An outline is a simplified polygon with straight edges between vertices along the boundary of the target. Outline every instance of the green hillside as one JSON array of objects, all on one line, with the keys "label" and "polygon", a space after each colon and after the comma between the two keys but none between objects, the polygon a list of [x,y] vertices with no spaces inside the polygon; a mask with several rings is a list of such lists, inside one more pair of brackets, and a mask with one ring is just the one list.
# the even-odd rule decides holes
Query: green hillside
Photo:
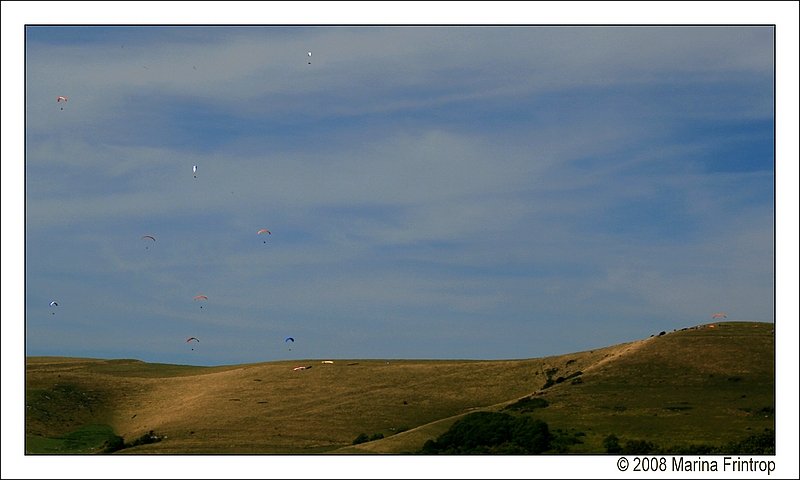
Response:
[{"label": "green hillside", "polygon": [[[29,356],[26,369],[26,450],[30,453],[79,453],[113,451],[120,453],[408,453],[419,452],[425,442],[441,436],[460,416],[477,411],[503,411],[544,420],[552,430],[581,440],[568,446],[569,453],[605,452],[602,440],[612,433],[622,440],[649,440],[663,446],[694,444],[724,444],[774,427],[774,333],[773,324],[731,322],[676,331],[625,344],[545,358],[487,361],[447,360],[334,360],[333,365],[314,360],[273,362],[215,367],[200,367],[147,363],[136,360],[111,360]],[[546,407],[530,408],[528,397],[546,399]],[[352,445],[357,437],[375,440]],[[297,364],[312,368],[295,371]]]}]

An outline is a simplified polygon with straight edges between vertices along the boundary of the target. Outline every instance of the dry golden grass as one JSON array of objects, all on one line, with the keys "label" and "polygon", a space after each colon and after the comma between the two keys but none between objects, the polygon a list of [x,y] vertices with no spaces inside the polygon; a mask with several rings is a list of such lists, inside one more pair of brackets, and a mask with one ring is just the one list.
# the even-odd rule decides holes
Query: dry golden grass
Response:
[{"label": "dry golden grass", "polygon": [[[551,406],[536,413],[554,428],[578,428],[587,433],[585,450],[598,452],[603,435],[664,435],[678,439],[682,428],[697,432],[705,414],[727,419],[723,434],[730,436],[749,426],[755,429],[774,424],[774,418],[759,422],[747,417],[744,407],[754,408],[775,402],[770,396],[774,389],[774,342],[765,323],[761,329],[732,324],[732,328],[679,332],[599,349],[537,359],[490,361],[338,360],[332,365],[316,360],[274,362],[208,368],[143,363],[135,360],[110,360],[37,357],[27,358],[26,391],[49,391],[68,384],[90,400],[82,407],[65,403],[43,414],[26,414],[26,433],[47,437],[66,433],[84,423],[106,423],[128,442],[151,430],[165,437],[163,441],[127,449],[119,453],[348,453],[413,452],[446,430],[461,415],[481,409],[496,410],[533,393],[547,399]],[[567,381],[542,390],[549,369],[558,369],[554,377],[583,372],[581,385]],[[353,446],[351,442],[360,434],[383,434],[386,438]],[[717,432],[701,432],[695,437],[710,440],[721,438]],[[310,370],[292,371],[295,365],[311,365]],[[721,428],[715,419],[706,430]],[[703,390],[710,385],[723,395]],[[680,405],[690,405],[692,410],[680,411]],[[726,401],[725,417],[718,411]],[[614,408],[624,403],[624,413]],[[676,411],[664,410],[677,404]]]},{"label": "dry golden grass", "polygon": [[[177,376],[136,376],[131,370],[138,362],[115,362],[96,360],[74,361],[58,359],[31,358],[28,367],[28,388],[47,388],[68,384],[102,398],[105,408],[97,413],[97,419],[110,424],[127,442],[151,430],[168,437],[165,441],[137,447],[129,451],[172,453],[269,452],[273,453],[325,451],[349,445],[359,433],[391,435],[448,417],[529,394],[546,381],[543,372],[552,360],[472,361],[391,361],[361,360],[322,364],[318,361],[266,363],[214,369],[209,372],[198,367],[194,374]],[[292,367],[299,364],[312,365],[307,371],[293,371]]]}]

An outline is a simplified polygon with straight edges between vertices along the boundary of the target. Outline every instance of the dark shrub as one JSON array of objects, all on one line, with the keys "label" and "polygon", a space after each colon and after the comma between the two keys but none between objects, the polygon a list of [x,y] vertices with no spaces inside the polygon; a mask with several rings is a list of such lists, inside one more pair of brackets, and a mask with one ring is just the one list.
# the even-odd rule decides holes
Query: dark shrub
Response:
[{"label": "dark shrub", "polygon": [[489,446],[499,445],[510,440],[513,421],[511,415],[503,413],[483,412],[474,412],[455,422],[452,427],[438,438],[437,442],[446,449],[453,448],[467,450],[471,450],[480,445]]},{"label": "dark shrub", "polygon": [[360,433],[353,441],[352,444],[354,445],[362,443],[369,441],[369,437],[364,433]]},{"label": "dark shrub", "polygon": [[775,432],[771,429],[766,429],[763,433],[751,435],[739,442],[734,443],[726,447],[724,453],[735,454],[758,455],[775,455]]},{"label": "dark shrub", "polygon": [[123,437],[115,435],[113,437],[106,441],[103,447],[102,453],[112,453],[125,448]]},{"label": "dark shrub", "polygon": [[427,440],[424,444],[421,453],[426,454],[438,454],[441,449],[436,441],[432,440]]},{"label": "dark shrub", "polygon": [[622,448],[619,442],[619,438],[613,434],[609,434],[603,441],[603,447],[606,449],[607,453],[622,453]]},{"label": "dark shrub", "polygon": [[548,406],[549,402],[542,398],[537,398],[528,396],[521,399],[516,402],[505,407],[504,410],[512,410],[517,411],[523,413],[532,411],[538,408],[544,408]]},{"label": "dark shrub", "polygon": [[132,442],[130,444],[126,444],[125,447],[131,447],[139,445],[154,443],[159,442],[163,439],[155,434],[153,430],[150,430],[149,432],[136,439]]},{"label": "dark shrub", "polygon": [[551,437],[548,426],[545,422],[528,416],[524,416],[517,419],[512,429],[512,435],[513,443],[521,448],[523,453],[535,454],[536,453],[541,453],[549,449]]},{"label": "dark shrub", "polygon": [[625,443],[625,445],[623,449],[623,453],[631,455],[654,454],[659,453],[657,447],[651,442],[644,440],[630,440]]},{"label": "dark shrub", "polygon": [[572,445],[580,444],[584,442],[577,437],[586,435],[582,432],[579,432],[572,434],[565,432],[560,432],[551,437],[550,446],[549,451],[556,453],[568,453]]},{"label": "dark shrub", "polygon": [[767,407],[763,407],[757,411],[758,414],[767,417],[765,416],[770,416],[775,414],[775,410],[774,407],[766,406]]},{"label": "dark shrub", "polygon": [[435,440],[430,440],[423,445],[422,453],[431,454],[522,454],[541,453],[549,449],[551,437],[547,424],[527,416],[516,417],[503,412],[474,412],[464,417],[453,424],[450,429]]},{"label": "dark shrub", "polygon": [[712,446],[704,444],[692,444],[688,445],[680,445],[671,447],[664,453],[686,455],[709,455],[718,453],[718,449]]}]

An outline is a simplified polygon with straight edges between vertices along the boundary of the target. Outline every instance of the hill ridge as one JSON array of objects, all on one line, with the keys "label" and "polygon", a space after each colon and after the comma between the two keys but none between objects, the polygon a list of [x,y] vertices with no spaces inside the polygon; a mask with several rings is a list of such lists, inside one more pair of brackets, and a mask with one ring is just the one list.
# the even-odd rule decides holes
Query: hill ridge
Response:
[{"label": "hill ridge", "polygon": [[[774,332],[770,324],[727,322],[714,329],[701,326],[601,348],[546,357],[514,360],[344,360],[325,365],[318,360],[304,360],[314,368],[293,372],[294,362],[281,361],[209,367],[53,357],[28,357],[26,372],[26,435],[33,440],[60,437],[88,423],[107,424],[127,441],[154,431],[166,440],[126,449],[122,453],[407,453],[417,451],[425,441],[443,433],[454,421],[473,411],[498,410],[531,395],[547,399],[549,406],[534,413],[557,428],[574,428],[584,432],[586,451],[597,451],[605,433],[646,437],[653,428],[664,438],[685,439],[689,433],[699,441],[713,441],[774,425]],[[352,442],[360,434],[383,439],[352,446]],[[712,423],[713,428],[704,430],[695,424]]]},{"label": "hill ridge", "polygon": [[[330,453],[379,453],[376,449],[381,450],[381,445],[396,443],[400,438],[418,434],[432,427],[437,427],[443,425],[449,425],[469,414],[476,411],[496,411],[521,400],[538,394],[546,390],[541,387],[523,395],[491,405],[472,408],[466,411],[422,425],[387,438],[380,439],[364,444],[343,447]],[[599,359],[581,370],[588,373],[610,362],[618,361],[622,357],[636,352],[647,342],[651,341],[654,337],[642,339],[610,346],[598,350],[613,350],[610,354]]]}]

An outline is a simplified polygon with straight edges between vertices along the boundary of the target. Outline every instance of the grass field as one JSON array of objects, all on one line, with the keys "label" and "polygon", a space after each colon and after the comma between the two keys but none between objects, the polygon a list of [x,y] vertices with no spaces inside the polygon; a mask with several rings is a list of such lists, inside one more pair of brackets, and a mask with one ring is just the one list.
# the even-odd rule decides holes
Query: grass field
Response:
[{"label": "grass field", "polygon": [[[128,443],[152,430],[163,440],[123,449],[117,453],[412,453],[448,429],[458,417],[477,410],[499,410],[530,394],[547,400],[548,406],[528,413],[547,422],[551,429],[581,433],[582,443],[570,446],[570,453],[603,453],[602,439],[612,433],[623,439],[645,439],[666,446],[690,443],[723,444],[775,426],[774,397],[774,337],[772,324],[732,322],[687,329],[620,345],[550,357],[514,360],[475,361],[346,359],[328,365],[315,360],[204,367],[146,363],[136,360],[111,360],[29,356],[26,369],[26,450],[31,453],[84,453],[98,451],[109,436],[119,435]],[[385,438],[352,446],[353,440],[362,433],[371,437],[381,435]],[[292,367],[303,364],[313,368],[295,372]]]}]

